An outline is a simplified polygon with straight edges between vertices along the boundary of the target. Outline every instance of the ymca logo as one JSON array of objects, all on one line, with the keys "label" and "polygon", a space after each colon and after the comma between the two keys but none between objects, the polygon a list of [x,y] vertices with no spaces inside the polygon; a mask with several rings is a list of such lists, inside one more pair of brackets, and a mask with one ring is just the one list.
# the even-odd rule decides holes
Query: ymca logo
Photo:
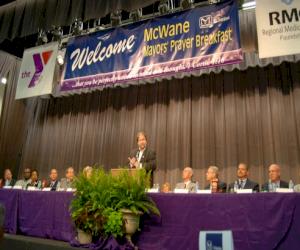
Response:
[{"label": "ymca logo", "polygon": [[282,2],[288,5],[292,4],[293,0],[281,0]]},{"label": "ymca logo", "polygon": [[31,88],[37,85],[41,77],[41,75],[44,69],[44,66],[46,66],[53,52],[52,50],[48,51],[47,51],[40,53],[33,54],[33,59],[35,68],[35,72],[28,86],[30,88]]}]

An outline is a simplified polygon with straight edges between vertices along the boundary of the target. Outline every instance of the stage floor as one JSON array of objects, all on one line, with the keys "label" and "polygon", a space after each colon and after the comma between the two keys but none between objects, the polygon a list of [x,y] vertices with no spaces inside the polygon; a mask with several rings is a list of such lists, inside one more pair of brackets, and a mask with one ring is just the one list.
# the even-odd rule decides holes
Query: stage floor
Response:
[{"label": "stage floor", "polygon": [[18,235],[5,234],[3,239],[1,241],[0,246],[0,250],[54,250],[83,250],[83,248],[75,248],[70,246],[69,243],[61,241],[52,240],[26,236]]}]

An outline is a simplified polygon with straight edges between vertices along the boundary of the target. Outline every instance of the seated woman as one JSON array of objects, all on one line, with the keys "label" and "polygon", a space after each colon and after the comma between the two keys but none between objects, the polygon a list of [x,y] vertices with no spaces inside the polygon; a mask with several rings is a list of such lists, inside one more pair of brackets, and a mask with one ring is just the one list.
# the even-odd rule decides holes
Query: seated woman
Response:
[{"label": "seated woman", "polygon": [[16,182],[13,178],[12,173],[10,169],[5,169],[3,177],[4,178],[0,180],[0,185],[1,187],[8,186],[14,186],[15,182]]},{"label": "seated woman", "polygon": [[40,189],[42,188],[42,184],[40,180],[38,180],[38,171],[34,169],[33,171],[32,169],[30,180],[28,184],[27,185],[26,189],[28,189],[28,187],[36,187],[34,188]]}]

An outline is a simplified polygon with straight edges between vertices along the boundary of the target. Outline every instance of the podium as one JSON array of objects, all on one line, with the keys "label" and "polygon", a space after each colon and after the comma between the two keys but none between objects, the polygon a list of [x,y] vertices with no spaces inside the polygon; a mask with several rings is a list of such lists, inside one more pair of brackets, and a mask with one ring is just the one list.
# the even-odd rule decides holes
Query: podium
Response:
[{"label": "podium", "polygon": [[130,176],[134,176],[134,177],[136,176],[138,171],[139,171],[139,169],[133,168],[113,168],[115,169],[111,169],[111,173],[113,177],[119,176],[122,172],[127,171]]}]

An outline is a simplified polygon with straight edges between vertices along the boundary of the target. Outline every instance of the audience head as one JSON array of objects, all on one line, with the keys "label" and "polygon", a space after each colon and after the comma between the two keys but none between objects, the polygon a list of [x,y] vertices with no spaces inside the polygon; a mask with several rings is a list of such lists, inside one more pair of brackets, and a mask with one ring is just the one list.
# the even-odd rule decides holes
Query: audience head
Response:
[{"label": "audience head", "polygon": [[145,133],[143,132],[138,132],[137,135],[137,143],[140,150],[144,150],[146,148],[147,144],[147,137]]},{"label": "audience head", "polygon": [[191,180],[193,175],[193,171],[191,167],[185,167],[183,170],[182,175],[182,179],[185,181],[189,181]]},{"label": "audience head", "polygon": [[83,174],[86,178],[90,178],[92,174],[93,170],[94,169],[90,166],[86,166],[83,170]]},{"label": "audience head", "polygon": [[207,171],[206,173],[206,177],[207,181],[211,182],[213,179],[218,178],[219,172],[219,171],[218,167],[214,166],[210,166]]},{"label": "audience head", "polygon": [[237,172],[237,177],[240,179],[244,179],[248,178],[249,171],[248,167],[245,163],[241,163],[238,165]]},{"label": "audience head", "polygon": [[272,181],[270,182],[275,182],[280,181],[280,166],[277,164],[271,164],[269,167],[269,179]]},{"label": "audience head", "polygon": [[163,193],[167,193],[171,191],[171,186],[169,182],[165,182],[167,183],[164,183],[162,187],[162,191]]},{"label": "audience head", "polygon": [[58,177],[58,173],[56,169],[54,168],[50,170],[50,175],[49,176],[51,181],[56,181]]},{"label": "audience head", "polygon": [[25,168],[23,174],[24,179],[26,180],[30,179],[31,175],[31,169],[29,168]]},{"label": "audience head", "polygon": [[4,172],[4,180],[9,180],[9,182],[12,178],[12,173],[10,169],[5,169]]},{"label": "audience head", "polygon": [[72,167],[68,167],[66,170],[66,177],[67,179],[72,181],[74,178],[74,168]]}]

